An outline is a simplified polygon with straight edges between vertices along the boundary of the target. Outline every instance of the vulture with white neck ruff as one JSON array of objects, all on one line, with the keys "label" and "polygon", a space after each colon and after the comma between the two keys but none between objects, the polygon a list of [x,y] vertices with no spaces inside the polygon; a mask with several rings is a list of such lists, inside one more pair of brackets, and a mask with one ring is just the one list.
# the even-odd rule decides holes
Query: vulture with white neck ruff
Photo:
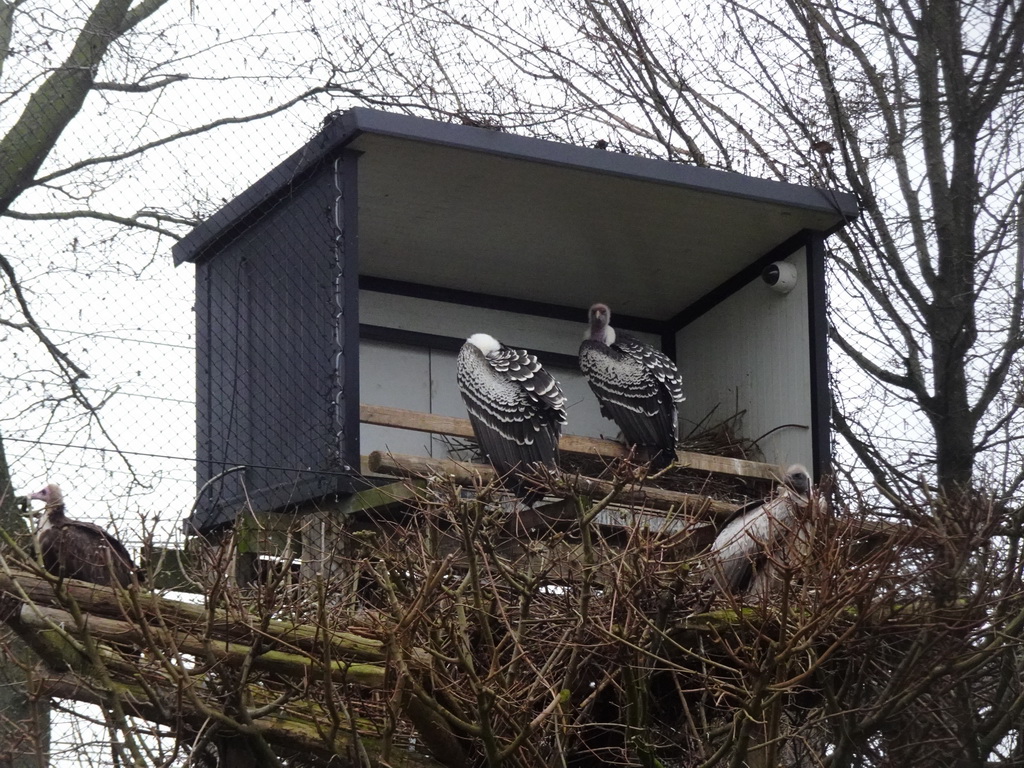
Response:
[{"label": "vulture with white neck ruff", "polygon": [[600,403],[602,416],[614,420],[626,442],[640,449],[642,458],[650,460],[655,471],[668,466],[674,461],[678,429],[677,403],[683,402],[682,381],[678,368],[669,357],[633,336],[616,330],[609,325],[611,314],[607,305],[597,303],[589,309],[589,328],[579,350],[579,365]]},{"label": "vulture with white neck ruff", "polygon": [[545,371],[536,357],[525,350],[506,347],[490,335],[480,333],[471,335],[460,351],[457,363],[457,380],[478,443],[491,464],[529,507],[544,497],[540,491],[530,489],[529,483],[515,476],[517,472],[527,472],[537,463],[556,470],[558,458],[558,442],[562,427],[566,422],[566,399],[557,381]]},{"label": "vulture with white neck ruff", "polygon": [[125,587],[132,583],[133,572],[141,582],[142,574],[121,542],[98,526],[87,522],[71,520],[66,515],[62,492],[58,485],[50,484],[41,490],[32,494],[27,498],[43,501],[45,505],[37,532],[37,538],[44,567],[55,576],[80,580],[103,585],[117,585]]},{"label": "vulture with white neck ruff", "polygon": [[808,471],[803,465],[795,464],[788,468],[778,489],[772,499],[752,502],[736,511],[719,532],[711,549],[709,582],[713,581],[723,594],[766,595],[775,576],[774,560],[787,545],[799,545],[803,533],[801,522],[809,507],[811,482]]}]

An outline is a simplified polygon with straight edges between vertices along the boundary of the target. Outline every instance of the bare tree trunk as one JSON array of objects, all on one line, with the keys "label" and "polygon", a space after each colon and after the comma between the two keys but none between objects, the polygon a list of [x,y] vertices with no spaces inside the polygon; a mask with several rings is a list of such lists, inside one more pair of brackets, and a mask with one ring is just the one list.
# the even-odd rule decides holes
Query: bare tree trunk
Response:
[{"label": "bare tree trunk", "polygon": [[[3,625],[0,629],[0,653],[10,654],[9,658],[0,658],[0,768],[42,768],[48,764],[49,720],[48,702],[35,696],[32,676],[30,671],[38,659],[20,639]],[[27,533],[25,521],[20,517],[1,440],[0,441],[0,527],[15,535]]]},{"label": "bare tree trunk", "polygon": [[[81,108],[94,83],[96,73],[111,43],[126,31],[159,8],[167,0],[151,0],[138,4],[131,13],[132,0],[98,0],[66,61],[52,72],[32,96],[18,120],[0,142],[0,165],[6,172],[0,179],[0,213],[7,211],[12,202],[27,188],[62,133]],[[10,8],[4,8],[0,23],[9,22]]]},{"label": "bare tree trunk", "polygon": [[[928,411],[936,436],[936,474],[939,487],[953,504],[970,491],[976,450],[974,434],[978,420],[971,407],[967,378],[970,355],[978,336],[976,318],[975,241],[977,185],[975,146],[981,126],[968,84],[960,42],[962,21],[955,2],[944,1],[924,6],[916,68],[922,96],[922,137],[928,181],[935,218],[936,269],[932,281],[933,298],[926,321],[931,338],[934,363],[934,407]],[[947,144],[942,127],[944,117],[948,117],[951,147]]]}]

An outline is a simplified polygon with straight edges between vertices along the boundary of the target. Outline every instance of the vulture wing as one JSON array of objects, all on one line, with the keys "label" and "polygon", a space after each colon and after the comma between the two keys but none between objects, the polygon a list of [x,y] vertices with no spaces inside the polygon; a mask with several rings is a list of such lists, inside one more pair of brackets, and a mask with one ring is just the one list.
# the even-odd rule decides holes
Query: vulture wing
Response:
[{"label": "vulture wing", "polygon": [[44,566],[53,574],[65,578],[71,578],[98,584],[116,584],[123,587],[131,583],[131,576],[137,569],[125,547],[114,537],[98,526],[86,522],[68,521],[49,528],[40,535],[40,547]]},{"label": "vulture wing", "polygon": [[768,558],[768,553],[778,540],[782,538],[792,526],[794,519],[794,512],[791,500],[783,496],[764,502],[754,502],[739,510],[718,534],[713,545],[711,562],[712,576],[722,591],[735,594],[749,590]]},{"label": "vulture wing", "polygon": [[602,407],[602,413],[616,422],[627,443],[673,451],[675,447],[678,419],[673,392],[678,391],[681,399],[681,387],[676,382],[671,389],[662,381],[677,382],[669,374],[669,366],[674,367],[667,357],[627,335],[625,345],[620,344],[621,334],[612,347],[594,340],[586,340],[581,344],[579,356],[580,366]]},{"label": "vulture wing", "polygon": [[536,356],[524,350],[503,347],[497,352],[485,359],[495,371],[506,374],[510,380],[520,383],[530,400],[535,404],[537,414],[559,425],[567,422],[565,407],[567,400],[558,383],[542,366]]},{"label": "vulture wing", "polygon": [[[492,465],[502,476],[537,463],[552,467],[557,466],[558,442],[562,426],[566,421],[565,398],[557,382],[543,369],[535,356],[525,351],[503,347],[496,352],[486,356],[472,344],[465,344],[460,352],[457,367],[457,379],[478,442]],[[517,491],[529,496],[518,483]],[[536,502],[535,496],[526,503]]]},{"label": "vulture wing", "polygon": [[682,387],[682,378],[676,365],[669,357],[660,351],[632,336],[621,332],[617,332],[615,344],[621,351],[640,362],[654,377],[665,390],[673,403],[679,403],[685,399]]}]

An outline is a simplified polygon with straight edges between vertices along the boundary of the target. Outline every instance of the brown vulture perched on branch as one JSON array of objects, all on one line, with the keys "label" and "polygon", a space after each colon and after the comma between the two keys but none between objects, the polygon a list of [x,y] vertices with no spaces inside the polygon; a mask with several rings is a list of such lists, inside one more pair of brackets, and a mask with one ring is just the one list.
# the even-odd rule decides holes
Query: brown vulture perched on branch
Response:
[{"label": "brown vulture perched on branch", "polygon": [[492,466],[506,481],[511,489],[530,507],[542,498],[543,494],[521,478],[516,477],[516,472],[527,472],[537,464],[556,470],[558,458],[558,443],[562,427],[567,421],[565,397],[557,381],[545,371],[536,357],[525,350],[506,347],[488,334],[479,333],[471,336],[461,348],[457,362],[457,380],[478,443]]},{"label": "brown vulture perched on branch", "polygon": [[589,329],[579,349],[579,365],[600,403],[602,415],[614,421],[621,431],[626,442],[639,448],[642,458],[652,462],[652,469],[656,471],[669,466],[675,459],[678,428],[677,404],[683,401],[682,381],[678,368],[669,356],[632,336],[610,327],[610,309],[600,302],[589,309]]},{"label": "brown vulture perched on branch", "polygon": [[41,490],[32,494],[27,498],[42,500],[45,505],[37,533],[37,539],[44,567],[55,576],[76,579],[102,585],[116,585],[125,587],[131,584],[133,572],[139,581],[143,580],[143,574],[120,541],[95,524],[69,519],[66,515],[62,492],[58,485],[50,484]]}]

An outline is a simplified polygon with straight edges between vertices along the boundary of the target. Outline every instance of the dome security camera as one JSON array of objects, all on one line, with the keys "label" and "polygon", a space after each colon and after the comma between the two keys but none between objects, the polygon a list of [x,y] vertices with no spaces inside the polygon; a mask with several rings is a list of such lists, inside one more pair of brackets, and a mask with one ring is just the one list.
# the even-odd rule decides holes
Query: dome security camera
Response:
[{"label": "dome security camera", "polygon": [[766,266],[762,272],[762,280],[773,290],[781,294],[787,294],[796,286],[798,278],[798,271],[795,265],[785,261],[776,261]]}]

